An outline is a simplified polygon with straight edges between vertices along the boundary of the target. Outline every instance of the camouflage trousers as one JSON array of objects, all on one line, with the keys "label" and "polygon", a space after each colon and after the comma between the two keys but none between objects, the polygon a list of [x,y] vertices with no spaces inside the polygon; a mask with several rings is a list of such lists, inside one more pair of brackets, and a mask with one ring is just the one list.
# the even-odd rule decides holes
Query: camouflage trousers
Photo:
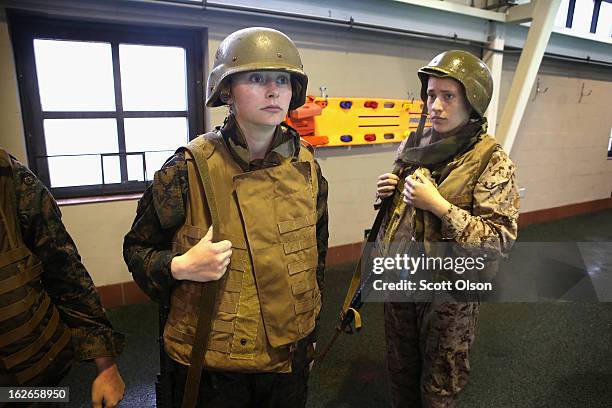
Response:
[{"label": "camouflage trousers", "polygon": [[419,407],[430,408],[454,408],[457,394],[467,385],[470,370],[469,353],[474,340],[479,306],[478,302],[462,303],[419,303],[404,302],[400,303],[385,303],[384,308],[385,328],[387,351],[387,363],[392,407],[413,408]]}]

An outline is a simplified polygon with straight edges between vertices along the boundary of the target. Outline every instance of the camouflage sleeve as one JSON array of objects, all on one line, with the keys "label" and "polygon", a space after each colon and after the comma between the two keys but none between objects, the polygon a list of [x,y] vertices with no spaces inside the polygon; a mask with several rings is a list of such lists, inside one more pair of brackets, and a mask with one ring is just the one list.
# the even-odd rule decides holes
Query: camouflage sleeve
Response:
[{"label": "camouflage sleeve", "polygon": [[455,239],[459,243],[464,245],[492,251],[504,255],[508,254],[517,236],[517,223],[519,212],[519,195],[515,172],[515,166],[507,155],[502,149],[498,149],[492,156],[487,166],[481,175],[474,189],[473,210],[472,215],[467,211],[452,205],[448,213],[442,217],[442,239]]},{"label": "camouflage sleeve", "polygon": [[62,319],[71,330],[73,347],[76,360],[88,360],[99,357],[117,357],[121,352],[125,344],[124,335],[114,330],[101,304],[91,277],[81,262],[81,258],[73,241],[62,223],[60,210],[52,196],[42,183],[22,164],[14,162],[14,176],[18,214],[24,241],[28,248],[41,260],[43,267],[42,284],[60,313]]},{"label": "camouflage sleeve", "polygon": [[185,219],[185,199],[188,187],[186,161],[183,153],[177,153],[167,161],[165,165],[155,175],[153,183],[144,193],[138,204],[136,217],[130,230],[124,238],[123,249],[124,259],[137,284],[150,298],[159,303],[169,304],[170,294],[175,281],[170,272],[170,262],[178,253],[172,251],[172,238],[175,230],[183,224]]}]

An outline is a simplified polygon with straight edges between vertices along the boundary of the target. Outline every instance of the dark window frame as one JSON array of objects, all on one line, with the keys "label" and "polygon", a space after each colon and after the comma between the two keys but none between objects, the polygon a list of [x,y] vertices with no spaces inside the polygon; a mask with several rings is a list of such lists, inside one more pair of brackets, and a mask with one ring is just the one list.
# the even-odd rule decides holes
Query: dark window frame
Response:
[{"label": "dark window frame", "polygon": [[[137,193],[143,191],[152,181],[127,181],[127,156],[136,152],[126,152],[125,145],[124,119],[138,117],[187,117],[189,141],[205,131],[204,103],[204,67],[207,39],[207,29],[180,28],[137,25],[128,25],[112,23],[57,19],[33,14],[7,10],[7,14],[14,52],[29,165],[32,170],[57,198],[69,198]],[[34,55],[33,39],[44,39],[103,42],[110,43],[112,52],[115,94],[115,111],[105,112],[42,112]],[[117,118],[117,124],[121,182],[113,184],[102,184],[51,188],[42,120],[51,118]],[[165,111],[123,111],[118,56],[119,44],[138,44],[142,45],[175,46],[186,49],[187,110],[175,112]]]},{"label": "dark window frame", "polygon": [[596,33],[600,10],[601,8],[602,0],[594,0],[594,6],[590,27],[590,32],[592,33]]},{"label": "dark window frame", "polygon": [[576,0],[569,0],[567,17],[566,18],[566,22],[565,26],[568,28],[572,28],[573,22],[573,18],[575,10]]}]

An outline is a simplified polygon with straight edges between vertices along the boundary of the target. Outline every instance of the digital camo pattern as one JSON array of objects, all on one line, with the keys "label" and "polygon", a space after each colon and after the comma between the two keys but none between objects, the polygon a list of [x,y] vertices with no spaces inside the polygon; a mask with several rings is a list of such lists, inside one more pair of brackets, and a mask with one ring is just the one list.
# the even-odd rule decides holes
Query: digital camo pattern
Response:
[{"label": "digital camo pattern", "polygon": [[386,340],[387,344],[387,360],[392,406],[405,408],[412,407],[453,408],[456,396],[467,384],[470,372],[469,353],[474,340],[478,313],[478,303],[418,303],[404,302],[402,303],[386,303],[384,307]]}]

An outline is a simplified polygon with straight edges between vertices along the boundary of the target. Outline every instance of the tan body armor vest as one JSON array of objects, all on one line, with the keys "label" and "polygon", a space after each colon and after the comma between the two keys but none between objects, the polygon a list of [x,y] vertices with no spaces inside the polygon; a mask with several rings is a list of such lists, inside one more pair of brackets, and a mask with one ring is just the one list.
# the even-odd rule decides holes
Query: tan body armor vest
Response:
[{"label": "tan body armor vest", "polygon": [[[448,163],[431,170],[437,184],[437,190],[448,202],[471,213],[473,212],[474,190],[479,179],[489,162],[494,151],[501,147],[492,136],[483,135],[470,150],[454,158]],[[395,191],[393,199],[393,206],[378,237],[386,247],[392,240],[402,240],[408,243],[412,238],[414,232],[410,226],[415,225],[415,220],[411,219],[416,213],[412,211],[406,211],[407,207],[403,200],[403,184],[405,177],[415,171],[416,166],[411,171],[403,174],[401,178],[402,182]],[[441,257],[454,255],[446,251],[461,250],[450,245],[435,245],[440,242],[450,243],[442,239],[441,232],[441,220],[435,215],[428,211],[422,211],[422,229],[423,237],[414,237],[418,240],[423,240],[425,252],[429,257]],[[496,273],[498,266],[493,257],[486,262],[486,268],[479,273],[479,279],[487,280]],[[449,276],[439,275],[436,280],[445,280]]]},{"label": "tan body armor vest", "polygon": [[[488,164],[495,149],[501,147],[492,136],[484,135],[469,151],[455,158],[441,169],[437,188],[441,195],[452,204],[471,213],[473,204],[474,190],[479,179]],[[434,168],[434,176],[436,171]]]},{"label": "tan body armor vest", "polygon": [[[41,262],[24,244],[19,224],[18,218],[11,160],[7,153],[0,149],[0,331],[0,386],[31,385],[43,384],[50,364],[54,363],[53,371],[58,371],[57,362],[52,361],[70,345],[70,332],[60,318],[59,313],[42,287],[41,276],[43,269]],[[60,369],[66,369],[69,359]],[[57,376],[59,372],[52,372],[49,376]]]},{"label": "tan body armor vest", "polygon": [[[311,153],[302,148],[297,161],[286,160],[277,166],[245,172],[235,163],[221,135],[211,133],[197,138],[186,147],[189,189],[185,223],[175,234],[173,250],[183,253],[196,244],[206,233],[211,223],[210,207],[216,208],[218,221],[216,241],[229,240],[232,244],[232,256],[227,270],[220,282],[211,333],[204,359],[204,367],[210,369],[247,372],[290,372],[292,352],[295,343],[309,334],[313,329],[322,303],[316,277],[318,255],[316,239],[316,200],[318,187],[314,159]],[[188,366],[194,337],[194,328],[203,284],[189,281],[180,281],[172,292],[170,312],[164,332],[165,350],[176,361]],[[209,177],[213,197],[206,197],[202,185],[203,177]],[[198,168],[197,162],[203,160],[207,169]]]}]

